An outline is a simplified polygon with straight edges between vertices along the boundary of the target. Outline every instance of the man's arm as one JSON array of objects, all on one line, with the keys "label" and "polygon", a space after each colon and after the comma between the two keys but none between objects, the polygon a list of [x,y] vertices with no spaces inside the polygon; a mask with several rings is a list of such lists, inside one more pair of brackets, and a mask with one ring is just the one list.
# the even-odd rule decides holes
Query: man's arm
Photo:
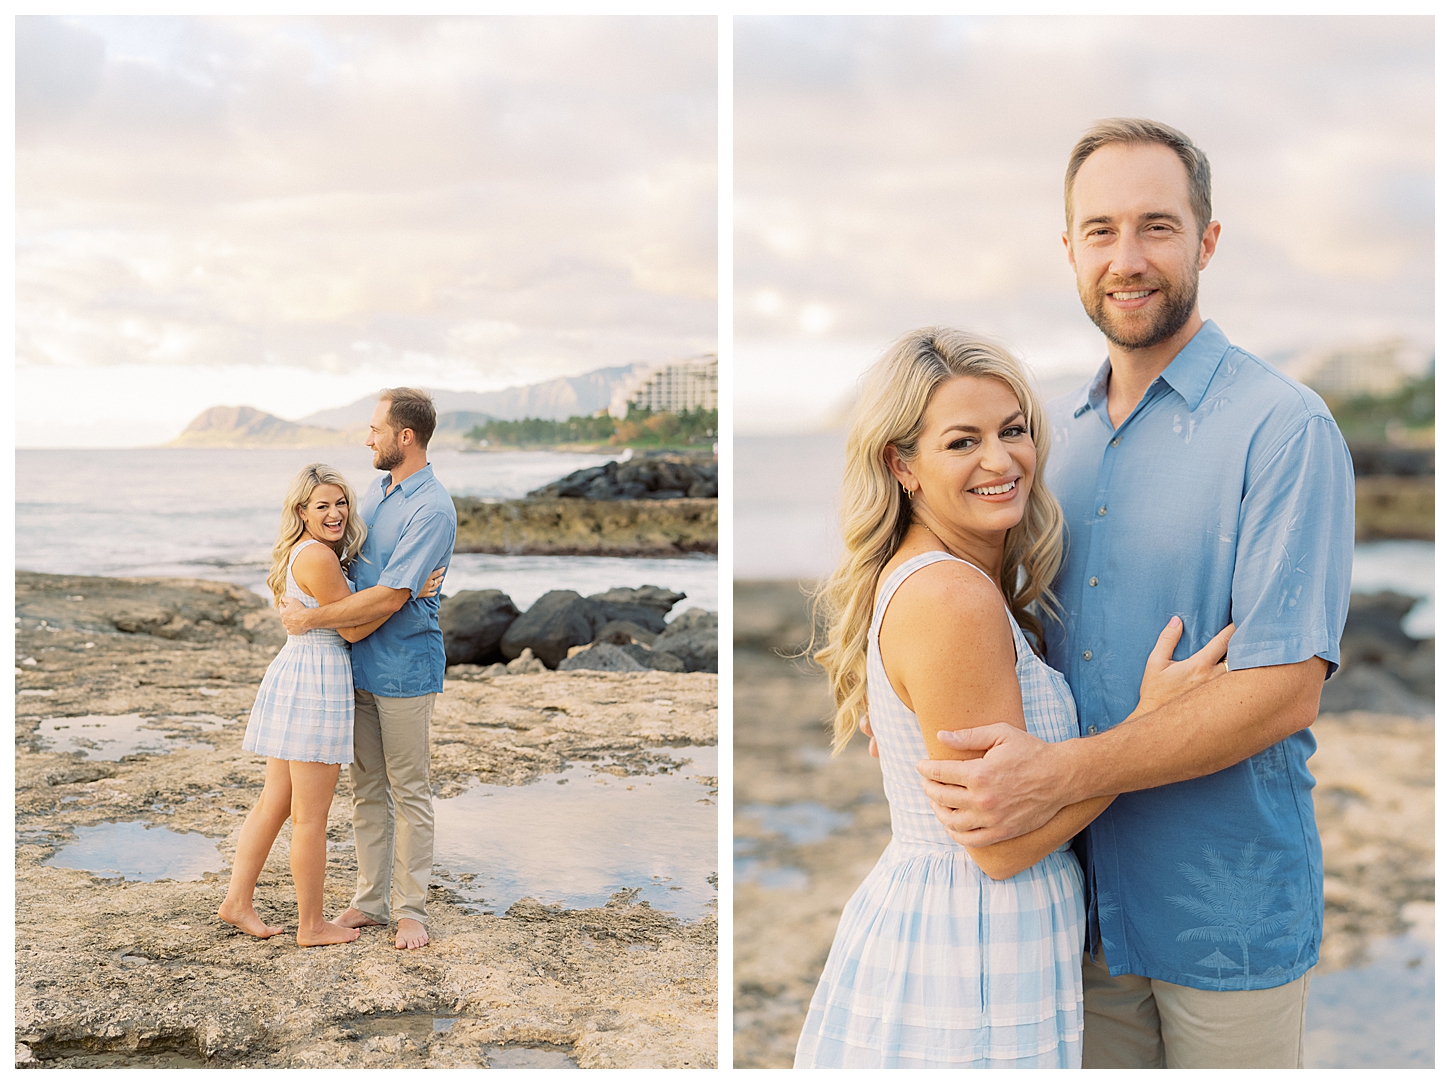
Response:
[{"label": "man's arm", "polygon": [[398,611],[412,595],[409,589],[374,586],[350,595],[336,602],[310,609],[303,608],[300,603],[283,610],[281,616],[288,633],[295,636],[317,628],[336,629],[363,626],[386,619]]},{"label": "man's arm", "polygon": [[1022,835],[1044,825],[1062,808],[1087,799],[1155,787],[1207,775],[1240,762],[1310,725],[1316,717],[1326,670],[1325,660],[1316,657],[1298,663],[1242,669],[1221,675],[1161,707],[1094,736],[1047,744],[1010,725],[1000,724],[941,734],[942,742],[960,750],[986,750],[982,758],[969,761],[925,761],[918,765],[937,817],[957,842],[974,848]]}]

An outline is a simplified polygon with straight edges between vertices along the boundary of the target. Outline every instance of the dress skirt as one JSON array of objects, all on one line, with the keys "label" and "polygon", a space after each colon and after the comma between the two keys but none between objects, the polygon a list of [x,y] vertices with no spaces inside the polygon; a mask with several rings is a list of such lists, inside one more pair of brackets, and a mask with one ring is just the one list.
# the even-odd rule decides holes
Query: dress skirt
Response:
[{"label": "dress skirt", "polygon": [[268,667],[252,709],[242,747],[248,751],[285,760],[345,764],[353,762],[354,691],[349,644],[332,629],[318,629],[290,638]]}]

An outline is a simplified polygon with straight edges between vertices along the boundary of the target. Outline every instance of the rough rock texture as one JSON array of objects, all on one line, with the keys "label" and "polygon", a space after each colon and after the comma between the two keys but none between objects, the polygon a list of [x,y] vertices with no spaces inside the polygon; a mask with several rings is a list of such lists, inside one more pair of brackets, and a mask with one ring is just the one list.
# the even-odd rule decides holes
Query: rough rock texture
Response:
[{"label": "rough rock texture", "polygon": [[16,629],[43,627],[143,634],[165,639],[199,643],[248,643],[278,648],[286,639],[286,631],[267,601],[243,588],[209,580],[191,579],[83,577],[16,572]]},{"label": "rough rock texture", "polygon": [[652,645],[653,650],[671,654],[681,659],[687,671],[698,672],[718,672],[718,614],[694,608],[674,620]]},{"label": "rough rock texture", "polygon": [[558,499],[488,502],[466,497],[454,497],[458,526],[455,552],[644,557],[676,557],[691,553],[717,553],[718,501],[703,499],[604,501]]},{"label": "rough rock texture", "polygon": [[615,588],[589,596],[591,600],[600,604],[608,622],[628,622],[642,626],[656,635],[665,630],[666,616],[675,605],[687,596],[683,593],[651,585],[646,585],[638,588]]},{"label": "rough rock texture", "polygon": [[446,598],[440,605],[438,615],[439,626],[444,638],[447,665],[464,664],[486,665],[504,660],[500,645],[504,634],[521,612],[503,591],[489,589],[463,592]]},{"label": "rough rock texture", "polygon": [[[889,809],[883,797],[879,767],[860,738],[833,760],[829,753],[830,698],[821,672],[799,657],[811,630],[805,594],[799,583],[737,583],[735,595],[734,750],[736,873],[734,896],[734,1065],[741,1067],[789,1067],[800,1028],[845,901],[865,877],[890,838]],[[1433,726],[1429,718],[1354,713],[1322,716],[1313,727],[1320,749],[1309,765],[1318,780],[1314,798],[1325,858],[1326,922],[1319,969],[1331,970],[1359,964],[1372,938],[1405,930],[1403,917],[1419,901],[1433,900]],[[810,842],[793,843],[780,828],[782,813],[803,803],[838,819],[839,827]]]},{"label": "rough rock texture", "polygon": [[676,454],[655,454],[636,458],[624,463],[612,462],[576,471],[562,479],[530,492],[527,496],[534,499],[580,499],[600,501],[619,500],[696,498],[715,499],[718,493],[718,464],[713,456],[683,456]]},{"label": "rough rock texture", "polygon": [[510,659],[516,658],[528,648],[548,667],[555,668],[566,658],[570,647],[591,643],[609,620],[600,604],[571,590],[556,590],[545,593],[520,617],[506,631],[500,644],[503,655]]},{"label": "rough rock texture", "polygon": [[[42,864],[81,826],[135,820],[215,837],[228,863],[243,819],[261,791],[261,762],[239,748],[252,697],[273,651],[226,627],[203,640],[104,631],[93,613],[72,610],[70,595],[85,594],[84,603],[209,607],[215,585],[87,580],[23,576],[26,615],[17,628],[15,938],[17,1063],[40,1066],[448,1067],[486,1065],[500,1043],[563,1047],[583,1067],[711,1067],[717,1062],[715,915],[686,924],[622,894],[599,908],[563,912],[525,899],[502,915],[471,915],[442,884],[429,885],[430,946],[418,952],[397,952],[386,931],[372,929],[352,945],[302,950],[288,934],[258,942],[215,919],[226,876],[191,882],[124,882]],[[659,747],[714,744],[716,679],[688,674],[543,673],[446,683],[434,714],[432,772],[436,797],[458,795],[476,782],[523,784],[577,762],[604,761],[643,773],[667,766]],[[174,717],[174,730],[198,747],[107,762],[44,749],[37,730],[44,717],[132,713]],[[328,911],[342,909],[355,874],[345,771],[329,823]],[[259,909],[285,925],[296,922],[284,829],[258,885]],[[434,1018],[455,1020],[446,1031],[434,1031]],[[223,719],[220,728],[187,720]]]},{"label": "rough rock texture", "polygon": [[639,672],[648,669],[619,646],[606,642],[601,642],[589,646],[586,650],[572,655],[561,662],[558,668],[561,671],[587,670],[613,672]]}]

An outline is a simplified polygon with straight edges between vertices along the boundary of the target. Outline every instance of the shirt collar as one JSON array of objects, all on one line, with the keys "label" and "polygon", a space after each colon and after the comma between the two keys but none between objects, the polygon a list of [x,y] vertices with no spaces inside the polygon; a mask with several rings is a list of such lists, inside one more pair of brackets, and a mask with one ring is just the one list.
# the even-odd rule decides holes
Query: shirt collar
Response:
[{"label": "shirt collar", "polygon": [[[1180,394],[1190,411],[1196,410],[1203,398],[1211,380],[1231,344],[1212,320],[1207,321],[1160,375],[1162,380]],[[1094,377],[1086,386],[1073,417],[1078,417],[1105,401],[1111,366],[1110,359],[1105,359]]]},{"label": "shirt collar", "polygon": [[[399,484],[399,489],[405,498],[410,497],[427,481],[434,477],[429,463],[425,467],[411,475]],[[378,482],[385,498],[387,494],[392,481],[391,472],[383,474]]]}]

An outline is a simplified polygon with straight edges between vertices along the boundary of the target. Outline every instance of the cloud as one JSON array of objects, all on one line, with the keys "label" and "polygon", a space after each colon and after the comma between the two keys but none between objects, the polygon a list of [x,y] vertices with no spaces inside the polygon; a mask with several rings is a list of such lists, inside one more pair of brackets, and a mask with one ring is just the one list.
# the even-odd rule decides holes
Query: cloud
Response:
[{"label": "cloud", "polygon": [[715,23],[712,18],[460,17],[22,17],[17,28],[17,354],[20,366],[185,366],[205,369],[260,365],[336,371],[366,342],[373,363],[404,367],[427,357],[492,387],[629,361],[695,354],[715,347]]},{"label": "cloud", "polygon": [[[741,19],[736,28],[736,335],[743,356],[779,357],[787,344],[832,339],[851,357],[862,342],[887,342],[907,327],[931,323],[959,324],[1013,342],[1043,369],[1096,366],[1102,343],[1081,312],[1059,238],[1063,225],[1062,177],[1069,148],[1092,122],[1106,116],[1153,116],[1185,130],[1206,150],[1213,165],[1215,214],[1225,225],[1220,251],[1203,278],[1204,308],[1236,342],[1267,355],[1353,339],[1403,335],[1428,346],[1433,339],[1433,32],[1430,18],[1020,17],[802,17]],[[827,330],[802,314],[828,310],[833,318]],[[740,370],[735,386],[749,396],[750,373]]]}]

